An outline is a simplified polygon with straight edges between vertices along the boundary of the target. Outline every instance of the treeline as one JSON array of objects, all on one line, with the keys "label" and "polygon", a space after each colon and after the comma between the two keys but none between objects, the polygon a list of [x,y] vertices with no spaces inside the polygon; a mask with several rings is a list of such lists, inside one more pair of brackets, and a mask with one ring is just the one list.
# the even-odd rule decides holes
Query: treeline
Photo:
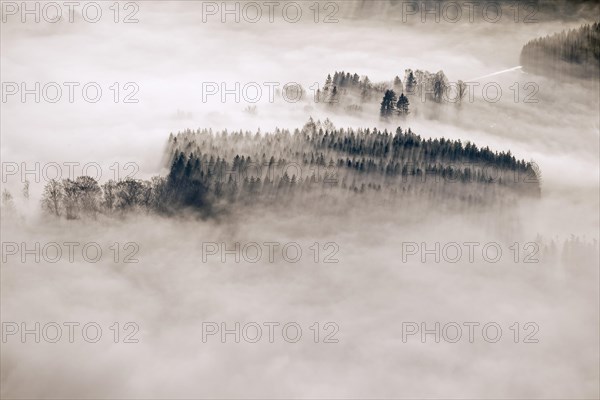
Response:
[{"label": "treeline", "polygon": [[107,215],[120,215],[124,213],[143,211],[169,212],[169,206],[165,202],[172,196],[167,193],[167,180],[162,177],[154,177],[150,180],[142,180],[130,178],[118,181],[110,180],[102,185],[95,179],[88,176],[81,176],[74,179],[52,180],[45,185],[41,201],[42,209],[48,214],[59,217],[63,216],[69,219],[77,219],[83,217],[95,218],[99,213]]},{"label": "treeline", "polygon": [[573,29],[530,41],[523,48],[521,54],[521,63],[525,69],[534,73],[549,75],[554,78],[561,79],[570,77],[598,79],[600,71],[600,22],[589,25],[585,25],[577,29]]},{"label": "treeline", "polygon": [[395,133],[373,129],[335,129],[329,121],[322,123],[311,120],[302,129],[294,132],[280,130],[266,135],[248,132],[213,132],[209,130],[189,130],[170,136],[168,150],[170,170],[167,184],[180,188],[176,201],[184,206],[245,202],[270,202],[311,193],[342,197],[359,193],[373,193],[382,198],[433,200],[442,203],[458,199],[462,204],[481,205],[508,198],[509,194],[538,196],[540,192],[539,177],[532,164],[515,158],[510,152],[494,152],[487,148],[478,148],[475,144],[443,139],[424,139],[409,130],[397,129]]},{"label": "treeline", "polygon": [[495,152],[486,147],[482,149],[471,143],[444,139],[424,139],[409,130],[397,129],[395,133],[373,129],[335,129],[329,120],[322,123],[311,120],[301,129],[294,132],[280,130],[267,134],[244,132],[213,132],[209,130],[188,130],[169,137],[166,156],[169,171],[167,176],[144,180],[128,179],[101,184],[91,177],[83,176],[73,180],[51,181],[44,188],[42,207],[49,214],[74,219],[85,216],[94,217],[98,214],[119,215],[130,212],[176,213],[184,209],[192,209],[206,216],[227,212],[227,208],[236,205],[256,206],[306,204],[307,199],[317,199],[325,206],[359,198],[382,204],[401,204],[409,210],[409,204],[457,205],[463,208],[485,206],[503,201],[509,204],[521,196],[539,196],[540,186],[538,174],[532,164],[515,158],[510,152]]},{"label": "treeline", "polygon": [[398,75],[390,82],[373,83],[367,76],[361,77],[357,74],[343,71],[335,71],[333,75],[329,74],[326,79],[322,90],[318,88],[316,96],[318,102],[326,104],[331,107],[338,107],[348,111],[358,111],[363,109],[363,104],[378,102],[380,106],[380,114],[384,117],[395,115],[408,115],[411,109],[419,103],[449,103],[460,104],[467,93],[465,83],[459,80],[455,85],[450,83],[442,70],[435,73],[426,71],[406,69],[402,80]]}]

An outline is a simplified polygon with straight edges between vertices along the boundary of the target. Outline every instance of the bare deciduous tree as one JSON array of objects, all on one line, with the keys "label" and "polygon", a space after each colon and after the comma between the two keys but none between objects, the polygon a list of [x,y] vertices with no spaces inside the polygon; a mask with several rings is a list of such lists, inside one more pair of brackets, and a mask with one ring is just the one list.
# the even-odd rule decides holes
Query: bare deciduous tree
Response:
[{"label": "bare deciduous tree", "polygon": [[62,203],[63,195],[62,186],[60,182],[54,179],[52,179],[45,185],[41,201],[43,209],[48,212],[57,216],[61,216]]}]

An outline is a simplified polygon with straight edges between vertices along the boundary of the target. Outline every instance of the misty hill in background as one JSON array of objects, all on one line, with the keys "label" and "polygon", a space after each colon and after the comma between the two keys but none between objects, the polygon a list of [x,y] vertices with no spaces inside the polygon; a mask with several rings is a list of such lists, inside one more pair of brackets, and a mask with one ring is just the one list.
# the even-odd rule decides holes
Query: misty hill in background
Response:
[{"label": "misty hill in background", "polygon": [[542,38],[535,39],[527,43],[523,48],[521,54],[521,63],[526,71],[549,76],[556,79],[567,79],[571,77],[599,79],[600,69],[600,23],[595,23],[591,25],[585,25],[577,29],[573,29]]}]

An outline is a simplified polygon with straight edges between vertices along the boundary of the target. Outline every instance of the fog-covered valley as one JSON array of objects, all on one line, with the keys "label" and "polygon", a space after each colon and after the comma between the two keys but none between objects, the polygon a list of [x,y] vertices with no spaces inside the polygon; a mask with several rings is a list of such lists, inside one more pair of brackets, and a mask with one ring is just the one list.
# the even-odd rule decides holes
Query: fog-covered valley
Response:
[{"label": "fog-covered valley", "polygon": [[[136,23],[115,23],[108,3],[102,5],[103,19],[89,24],[76,14],[74,23],[21,22],[18,15],[8,15],[2,24],[2,159],[1,398],[595,398],[599,397],[599,273],[598,268],[600,103],[597,78],[564,81],[519,68],[522,47],[530,40],[597,21],[598,7],[591,2],[564,3],[558,12],[541,1],[535,22],[524,22],[528,9],[515,16],[502,1],[503,18],[493,23],[481,18],[422,23],[420,14],[401,15],[402,2],[319,2],[318,23],[309,3],[301,3],[303,17],[295,24],[277,14],[270,23],[264,8],[259,22],[221,22],[221,14],[207,14],[206,2],[137,2]],[[478,83],[460,104],[409,94],[410,114],[382,117],[380,99],[398,75],[405,91],[405,70],[443,72],[448,81]],[[360,91],[348,91],[338,105],[314,96],[338,70],[364,77],[384,89],[362,103]],[[253,157],[250,172],[262,167],[256,191],[238,169],[230,196],[225,188],[232,174],[215,178],[218,165],[239,166],[235,156]],[[9,91],[22,84],[59,82],[64,96],[55,103]],[[85,100],[80,88],[91,81],[103,89],[96,103]],[[301,100],[291,102],[280,89],[293,82],[305,90]],[[91,321],[102,328],[102,336],[94,343],[81,331]],[[58,164],[56,203],[52,203],[47,189]],[[264,181],[270,167],[262,158],[277,160],[274,179]],[[64,82],[80,82],[70,102]],[[432,165],[453,170],[446,176],[428,171]],[[96,181],[75,180],[85,169]],[[120,20],[134,9],[121,4]],[[413,146],[408,129],[423,140]],[[55,328],[58,323],[63,335],[53,343]],[[324,23],[332,9],[337,22]],[[497,155],[510,152],[515,164]],[[69,322],[78,323],[69,341]],[[478,171],[488,179],[467,179]],[[322,173],[335,174],[332,186]],[[263,335],[252,341],[258,324]],[[462,334],[454,341],[457,324]],[[422,176],[409,168],[423,168]],[[176,168],[179,151],[185,154]]]}]

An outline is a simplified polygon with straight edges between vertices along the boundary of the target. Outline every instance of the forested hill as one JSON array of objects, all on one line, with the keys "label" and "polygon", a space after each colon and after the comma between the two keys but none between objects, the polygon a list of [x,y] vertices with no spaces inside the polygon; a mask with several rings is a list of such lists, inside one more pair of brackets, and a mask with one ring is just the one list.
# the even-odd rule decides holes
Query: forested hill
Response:
[{"label": "forested hill", "polygon": [[457,200],[465,205],[484,205],[514,196],[538,196],[540,192],[539,177],[533,165],[522,160],[518,160],[509,152],[497,152],[468,143],[444,139],[424,139],[410,130],[397,129],[395,133],[373,129],[335,129],[329,121],[315,123],[312,118],[303,128],[294,132],[282,130],[267,134],[244,132],[213,132],[209,130],[185,131],[169,137],[167,154],[170,171],[167,181],[172,193],[177,193],[175,202],[184,206],[219,202],[223,203],[271,201],[288,197],[301,198],[305,195],[326,190],[333,197],[370,193],[389,198],[443,201]]},{"label": "forested hill", "polygon": [[521,54],[521,63],[526,71],[547,75],[557,79],[564,79],[569,77],[598,79],[600,72],[600,23],[597,22],[591,25],[585,25],[577,29],[573,29],[542,38],[535,39],[527,43],[523,48]]},{"label": "forested hill", "polygon": [[188,209],[207,217],[222,215],[231,211],[262,207],[281,207],[288,210],[327,212],[360,211],[361,207],[384,207],[391,212],[414,215],[417,210],[427,213],[434,209],[473,210],[494,206],[514,208],[515,202],[523,198],[537,198],[540,194],[540,178],[535,165],[517,159],[509,152],[497,152],[471,143],[444,139],[425,139],[408,129],[397,128],[395,133],[373,129],[336,129],[328,119],[323,123],[311,119],[300,131],[277,130],[273,133],[192,131],[188,130],[169,137],[166,155],[167,176],[157,176],[147,181],[130,178],[102,183],[89,176],[81,176],[74,179],[50,180],[44,188],[41,205],[48,214],[74,219],[100,214],[115,215],[139,211],[172,215]]}]

